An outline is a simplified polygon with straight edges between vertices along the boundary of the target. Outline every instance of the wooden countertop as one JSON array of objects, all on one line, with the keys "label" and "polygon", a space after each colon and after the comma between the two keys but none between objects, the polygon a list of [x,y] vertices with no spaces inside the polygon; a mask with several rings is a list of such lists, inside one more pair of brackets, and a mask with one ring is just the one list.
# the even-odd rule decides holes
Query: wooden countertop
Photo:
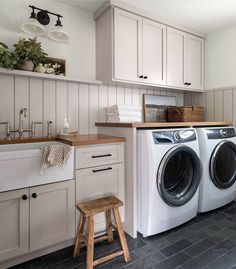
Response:
[{"label": "wooden countertop", "polygon": [[216,122],[166,122],[146,123],[142,122],[126,123],[113,123],[99,122],[95,123],[96,126],[107,127],[113,127],[132,128],[142,129],[147,128],[155,128],[182,127],[208,127],[227,126],[231,126],[232,124],[232,122],[228,121],[220,121]]},{"label": "wooden countertop", "polygon": [[17,139],[5,140],[7,139],[0,139],[0,145],[11,144],[17,144],[28,143],[45,142],[54,141],[58,140],[54,137],[50,138],[33,138],[35,139],[31,138]]},{"label": "wooden countertop", "polygon": [[66,138],[58,137],[57,138],[58,141],[63,142],[72,146],[81,146],[85,145],[102,144],[113,143],[126,142],[126,138],[124,137],[120,137],[112,136],[97,134],[93,134],[89,135],[78,135]]}]

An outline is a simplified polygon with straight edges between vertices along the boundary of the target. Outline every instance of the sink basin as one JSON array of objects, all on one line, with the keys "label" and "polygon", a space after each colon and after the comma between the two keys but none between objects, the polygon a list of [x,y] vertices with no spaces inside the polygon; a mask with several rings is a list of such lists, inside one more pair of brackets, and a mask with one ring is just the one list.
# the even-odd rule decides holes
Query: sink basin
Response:
[{"label": "sink basin", "polygon": [[69,158],[66,165],[63,169],[55,167],[51,167],[44,170],[42,174],[40,173],[41,165],[41,152],[40,148],[48,145],[55,144],[60,144],[60,142],[54,142],[44,142],[28,143],[18,144],[0,145],[0,192],[45,184],[66,180],[74,178],[74,149],[72,146],[72,153]]}]

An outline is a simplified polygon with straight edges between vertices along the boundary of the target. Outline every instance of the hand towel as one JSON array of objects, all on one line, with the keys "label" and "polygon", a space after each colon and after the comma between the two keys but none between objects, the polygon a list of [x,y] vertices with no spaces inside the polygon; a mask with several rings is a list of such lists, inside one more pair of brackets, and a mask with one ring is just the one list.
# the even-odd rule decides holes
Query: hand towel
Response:
[{"label": "hand towel", "polygon": [[105,114],[107,115],[107,117],[113,116],[130,117],[142,117],[142,115],[141,111],[119,111],[117,112],[109,113]]},{"label": "hand towel", "polygon": [[107,118],[107,122],[116,122],[114,123],[121,122],[140,122],[142,121],[141,117],[125,117],[111,116],[113,117],[109,117]]},{"label": "hand towel", "polygon": [[50,167],[58,167],[62,169],[63,169],[66,164],[68,159],[70,156],[72,149],[69,145],[63,144],[55,144],[47,146],[41,148],[42,155],[41,160],[41,169],[40,173],[43,173],[43,170]]}]

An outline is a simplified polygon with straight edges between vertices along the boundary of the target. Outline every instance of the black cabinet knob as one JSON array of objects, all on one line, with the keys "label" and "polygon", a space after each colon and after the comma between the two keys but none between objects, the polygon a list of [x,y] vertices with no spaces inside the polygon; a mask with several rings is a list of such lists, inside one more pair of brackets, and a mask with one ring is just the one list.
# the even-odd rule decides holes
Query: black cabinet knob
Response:
[{"label": "black cabinet knob", "polygon": [[140,75],[139,78],[143,78],[143,75]]},{"label": "black cabinet knob", "polygon": [[185,82],[184,85],[188,85],[188,82]]},{"label": "black cabinet knob", "polygon": [[35,193],[33,193],[32,196],[33,198],[37,198],[37,194]]},{"label": "black cabinet knob", "polygon": [[145,79],[146,79],[149,77],[147,76],[142,77]]},{"label": "black cabinet knob", "polygon": [[22,195],[22,200],[27,200],[28,196],[27,198],[27,195],[23,194],[25,195]]},{"label": "black cabinet knob", "polygon": [[188,83],[188,86],[192,85],[190,84],[192,83]]}]

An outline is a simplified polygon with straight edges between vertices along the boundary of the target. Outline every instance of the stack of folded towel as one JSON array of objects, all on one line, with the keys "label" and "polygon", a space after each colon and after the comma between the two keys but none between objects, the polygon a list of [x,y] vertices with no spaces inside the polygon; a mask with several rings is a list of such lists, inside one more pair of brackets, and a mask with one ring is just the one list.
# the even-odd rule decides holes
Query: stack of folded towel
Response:
[{"label": "stack of folded towel", "polygon": [[115,106],[107,107],[106,112],[107,118],[107,122],[141,122],[142,120],[142,110],[141,106],[131,105],[113,105]]}]

